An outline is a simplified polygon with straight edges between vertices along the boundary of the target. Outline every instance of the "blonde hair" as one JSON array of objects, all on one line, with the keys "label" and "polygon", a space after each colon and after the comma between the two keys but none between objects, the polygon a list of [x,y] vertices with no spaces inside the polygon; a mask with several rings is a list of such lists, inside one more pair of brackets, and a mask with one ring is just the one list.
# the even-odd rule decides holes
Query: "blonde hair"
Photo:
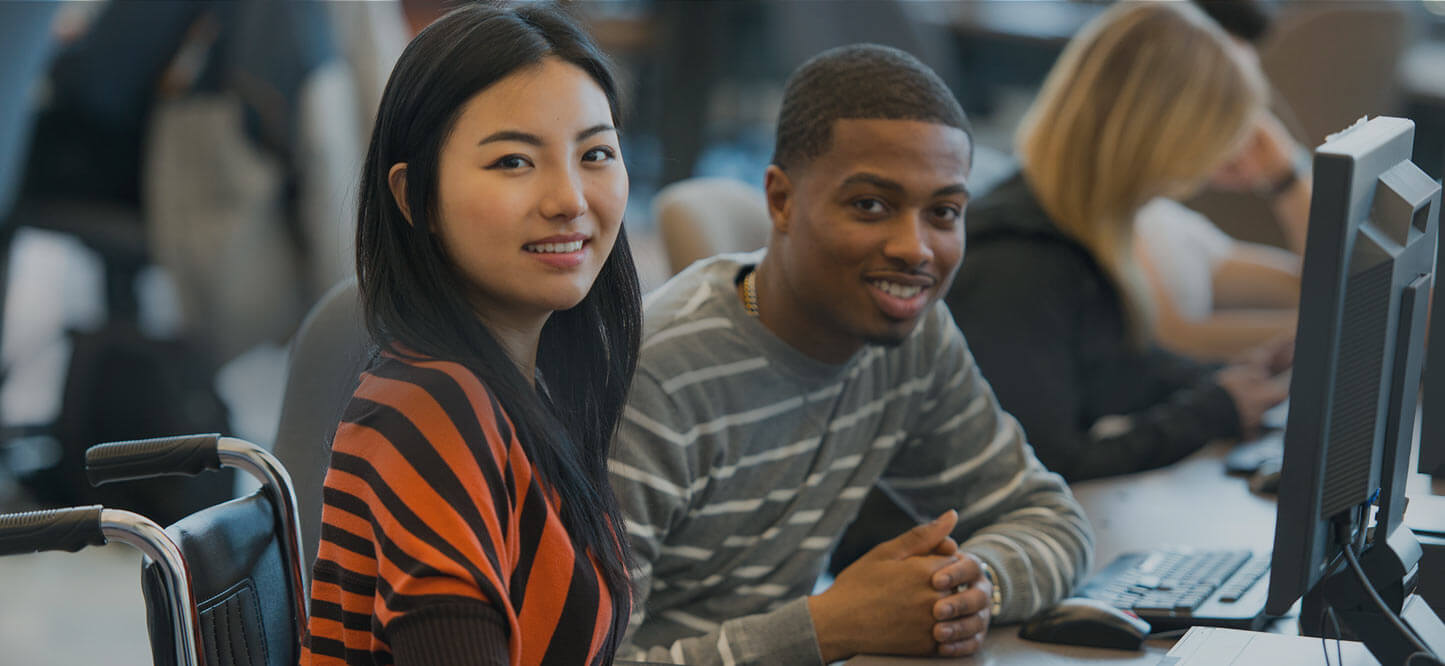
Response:
[{"label": "blonde hair", "polygon": [[1086,25],[1065,48],[1019,128],[1016,145],[1025,176],[1044,209],[1064,231],[1086,247],[1117,285],[1132,335],[1139,344],[1149,337],[1151,315],[1141,271],[1133,259],[1133,222],[1139,207],[1158,196],[1182,197],[1197,189],[1242,143],[1267,101],[1267,87],[1258,66],[1197,8],[1182,2],[1120,2]]}]

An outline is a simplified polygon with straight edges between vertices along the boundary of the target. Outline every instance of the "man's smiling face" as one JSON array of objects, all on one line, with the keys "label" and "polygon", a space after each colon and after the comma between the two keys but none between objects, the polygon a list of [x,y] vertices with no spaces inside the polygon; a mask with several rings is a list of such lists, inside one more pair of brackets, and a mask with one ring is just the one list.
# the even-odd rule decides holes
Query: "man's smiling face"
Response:
[{"label": "man's smiling face", "polygon": [[779,332],[786,341],[809,340],[807,352],[819,360],[843,361],[864,344],[897,345],[907,337],[925,312],[946,292],[960,264],[964,248],[963,212],[967,203],[971,145],[967,133],[952,126],[925,121],[845,118],[833,124],[828,151],[786,173],[774,166],[768,169],[768,199],[775,230],[767,261],[779,274],[779,282],[787,292],[778,300],[797,311],[786,315],[786,326],[798,330]]}]

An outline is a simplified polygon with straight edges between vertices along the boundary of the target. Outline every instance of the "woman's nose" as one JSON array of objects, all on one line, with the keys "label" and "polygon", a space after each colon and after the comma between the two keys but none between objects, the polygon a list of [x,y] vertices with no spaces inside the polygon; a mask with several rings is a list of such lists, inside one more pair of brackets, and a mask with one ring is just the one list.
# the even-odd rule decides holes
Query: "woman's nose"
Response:
[{"label": "woman's nose", "polygon": [[541,204],[541,214],[549,219],[570,220],[581,216],[587,212],[588,206],[581,180],[580,174],[568,170],[556,175],[550,184]]}]

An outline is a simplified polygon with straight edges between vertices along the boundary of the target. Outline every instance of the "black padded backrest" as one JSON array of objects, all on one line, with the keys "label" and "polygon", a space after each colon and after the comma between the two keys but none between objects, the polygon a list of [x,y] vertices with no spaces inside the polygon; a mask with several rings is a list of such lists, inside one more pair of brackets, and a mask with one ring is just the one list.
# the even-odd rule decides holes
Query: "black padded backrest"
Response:
[{"label": "black padded backrest", "polygon": [[352,279],[336,285],[314,306],[301,325],[291,347],[288,373],[279,425],[273,452],[290,473],[297,499],[302,538],[302,568],[308,575],[315,558],[320,538],[322,487],[329,460],[330,444],[344,410],[374,352],[363,322],[356,281]]},{"label": "black padded backrest", "polygon": [[[289,572],[284,563],[271,501],[261,491],[198,511],[165,529],[168,535],[176,541],[190,569],[207,666],[293,666],[298,662],[300,637],[296,636]],[[157,666],[175,666],[174,610],[168,605],[156,563],[146,560],[142,577],[153,660]]]}]

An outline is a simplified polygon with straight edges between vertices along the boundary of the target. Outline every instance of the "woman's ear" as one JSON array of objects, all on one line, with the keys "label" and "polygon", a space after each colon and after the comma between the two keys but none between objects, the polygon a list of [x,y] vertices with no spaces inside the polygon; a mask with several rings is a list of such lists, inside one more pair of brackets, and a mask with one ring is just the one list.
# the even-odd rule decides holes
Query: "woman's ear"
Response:
[{"label": "woman's ear", "polygon": [[388,174],[388,185],[394,199],[407,222],[412,224],[412,217],[408,205],[406,184],[407,162],[393,164]]}]

